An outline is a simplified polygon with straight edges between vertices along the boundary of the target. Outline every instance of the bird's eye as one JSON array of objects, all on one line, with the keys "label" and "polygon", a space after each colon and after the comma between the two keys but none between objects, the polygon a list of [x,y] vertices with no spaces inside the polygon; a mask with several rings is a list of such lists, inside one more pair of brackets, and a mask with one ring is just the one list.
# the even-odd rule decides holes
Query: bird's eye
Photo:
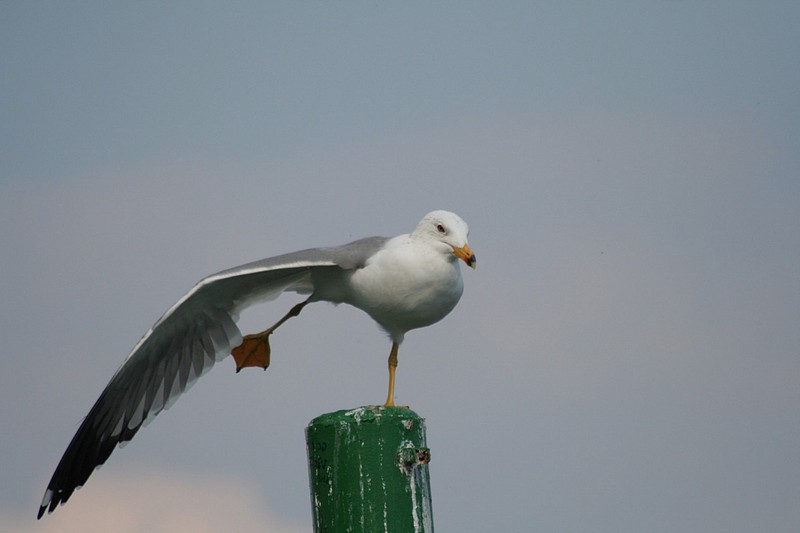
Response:
[{"label": "bird's eye", "polygon": [[438,232],[443,234],[446,231],[444,225],[440,224],[437,224],[436,228]]}]

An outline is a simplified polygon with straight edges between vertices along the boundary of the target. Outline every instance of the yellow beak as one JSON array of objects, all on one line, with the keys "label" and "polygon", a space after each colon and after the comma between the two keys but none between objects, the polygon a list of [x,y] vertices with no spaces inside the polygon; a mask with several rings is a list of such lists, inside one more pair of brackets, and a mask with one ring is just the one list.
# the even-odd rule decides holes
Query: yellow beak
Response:
[{"label": "yellow beak", "polygon": [[465,262],[469,266],[475,270],[477,261],[475,256],[469,245],[465,244],[464,246],[460,247],[453,247],[454,252],[457,257]]}]

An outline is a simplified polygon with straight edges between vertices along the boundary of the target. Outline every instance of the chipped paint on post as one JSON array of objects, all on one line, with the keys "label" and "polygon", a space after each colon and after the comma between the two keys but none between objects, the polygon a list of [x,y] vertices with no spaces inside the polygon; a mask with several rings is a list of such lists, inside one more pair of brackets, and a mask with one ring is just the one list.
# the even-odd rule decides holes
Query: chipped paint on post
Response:
[{"label": "chipped paint on post", "polygon": [[382,531],[388,533],[400,532],[433,533],[433,527],[428,465],[430,452],[426,445],[424,419],[405,407],[369,406],[326,414],[312,420],[306,430],[306,436],[314,529],[315,533],[332,532],[370,533]]}]

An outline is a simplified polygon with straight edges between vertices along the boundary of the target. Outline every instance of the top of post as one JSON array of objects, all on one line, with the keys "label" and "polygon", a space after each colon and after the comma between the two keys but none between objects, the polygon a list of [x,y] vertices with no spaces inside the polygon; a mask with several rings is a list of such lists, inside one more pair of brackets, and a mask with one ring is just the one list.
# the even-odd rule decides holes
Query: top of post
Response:
[{"label": "top of post", "polygon": [[406,429],[410,429],[417,423],[423,423],[424,419],[415,412],[407,407],[389,406],[364,406],[352,409],[341,410],[323,414],[313,419],[308,426],[322,426],[344,424],[356,424],[388,422],[400,420],[409,425]]}]

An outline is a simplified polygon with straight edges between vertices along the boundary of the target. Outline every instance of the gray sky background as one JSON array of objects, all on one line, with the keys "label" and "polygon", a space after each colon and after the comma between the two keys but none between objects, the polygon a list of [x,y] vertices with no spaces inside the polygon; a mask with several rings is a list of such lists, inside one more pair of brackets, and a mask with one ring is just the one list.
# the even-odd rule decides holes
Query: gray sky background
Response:
[{"label": "gray sky background", "polygon": [[[209,3],[4,2],[0,7],[0,332],[5,350],[0,362],[1,531],[208,531],[310,531],[310,515],[303,431],[309,419],[325,412],[383,401],[389,342],[364,313],[318,303],[275,334],[271,369],[235,374],[232,359],[224,361],[110,460],[67,505],[38,523],[33,519],[47,482],[79,422],[133,345],[161,314],[204,275],[251,260],[311,246],[408,232],[429,209],[451,209],[468,221],[480,268],[465,272],[465,294],[458,308],[439,325],[410,333],[400,353],[397,398],[427,418],[436,531],[795,532],[800,520],[800,13],[797,2],[657,2]],[[289,295],[244,315],[241,327],[250,333],[282,315],[298,298]]]}]

